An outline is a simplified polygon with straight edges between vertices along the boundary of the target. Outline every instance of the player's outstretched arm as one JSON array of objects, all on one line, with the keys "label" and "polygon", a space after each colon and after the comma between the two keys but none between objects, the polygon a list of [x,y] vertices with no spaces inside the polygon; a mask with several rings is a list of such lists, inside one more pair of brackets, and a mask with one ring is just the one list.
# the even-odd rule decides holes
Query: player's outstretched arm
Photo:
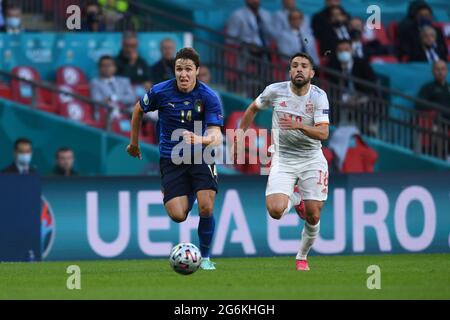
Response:
[{"label": "player's outstretched arm", "polygon": [[134,108],[132,116],[131,125],[130,139],[130,143],[127,147],[127,151],[129,155],[133,157],[137,157],[140,159],[142,159],[140,150],[139,145],[139,130],[143,115],[143,111],[142,110],[139,102],[137,102]]},{"label": "player's outstretched arm", "polygon": [[321,123],[317,125],[313,126],[306,125],[301,122],[295,121],[290,117],[287,117],[279,119],[279,128],[283,130],[300,130],[307,136],[313,139],[324,140],[328,139],[329,133],[329,127],[328,123]]}]

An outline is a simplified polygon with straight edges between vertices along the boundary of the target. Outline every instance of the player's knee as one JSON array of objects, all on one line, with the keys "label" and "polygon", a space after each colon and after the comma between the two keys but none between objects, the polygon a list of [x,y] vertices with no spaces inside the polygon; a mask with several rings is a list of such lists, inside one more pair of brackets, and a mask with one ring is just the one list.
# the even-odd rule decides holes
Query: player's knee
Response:
[{"label": "player's knee", "polygon": [[271,217],[278,220],[279,219],[281,219],[286,208],[278,204],[267,204],[267,209]]},{"label": "player's knee", "polygon": [[206,204],[199,204],[199,215],[203,217],[208,217],[212,215],[213,213],[213,205],[208,203]]},{"label": "player's knee", "polygon": [[318,208],[309,208],[309,211],[307,208],[306,213],[306,220],[309,224],[314,225],[316,225],[320,220],[320,209]]},{"label": "player's knee", "polygon": [[182,212],[169,212],[169,215],[172,220],[177,223],[180,223],[186,220],[187,216],[187,214]]}]

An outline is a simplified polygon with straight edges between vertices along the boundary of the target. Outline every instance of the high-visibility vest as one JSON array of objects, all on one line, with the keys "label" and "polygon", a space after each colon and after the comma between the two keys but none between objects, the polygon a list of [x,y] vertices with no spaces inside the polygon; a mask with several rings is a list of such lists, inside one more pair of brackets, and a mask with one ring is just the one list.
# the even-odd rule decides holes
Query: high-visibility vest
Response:
[{"label": "high-visibility vest", "polygon": [[127,0],[98,0],[99,5],[103,7],[112,7],[116,9],[118,11],[123,13],[128,11],[128,6],[129,5]]}]

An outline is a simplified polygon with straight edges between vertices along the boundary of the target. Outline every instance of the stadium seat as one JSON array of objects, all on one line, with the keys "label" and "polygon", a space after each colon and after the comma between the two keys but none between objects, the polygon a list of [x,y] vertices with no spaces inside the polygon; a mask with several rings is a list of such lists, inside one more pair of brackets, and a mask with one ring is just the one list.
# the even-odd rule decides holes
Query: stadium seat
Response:
[{"label": "stadium seat", "polygon": [[360,136],[355,135],[355,146],[348,148],[342,167],[342,173],[363,173],[374,172],[375,164],[378,157],[378,153],[364,142]]},{"label": "stadium seat", "polygon": [[57,69],[56,74],[56,83],[59,85],[66,85],[71,87],[75,87],[81,85],[87,85],[88,83],[87,79],[83,71],[77,67],[71,66],[62,66]]},{"label": "stadium seat", "polygon": [[397,40],[398,22],[396,21],[392,21],[392,22],[388,24],[387,33],[388,36],[392,44],[397,44]]},{"label": "stadium seat", "polygon": [[[419,127],[425,129],[429,130],[433,130],[433,126],[434,122],[438,115],[438,111],[432,110],[434,111],[422,111],[420,115],[418,120],[419,122]],[[421,133],[421,140],[420,140],[422,148],[426,150],[430,148],[431,146],[431,136],[428,132],[425,132]]]},{"label": "stadium seat", "polygon": [[61,115],[69,119],[84,123],[91,126],[96,126],[96,122],[93,117],[92,107],[82,102],[76,101],[70,101],[62,104],[59,111]]},{"label": "stadium seat", "polygon": [[5,83],[1,83],[0,81],[0,97],[7,99],[12,99],[12,94],[11,89],[9,85]]},{"label": "stadium seat", "polygon": [[377,56],[371,56],[370,59],[370,63],[398,63],[398,61],[397,57],[390,55],[381,55]]},{"label": "stadium seat", "polygon": [[140,136],[140,140],[147,143],[152,144],[156,144],[155,127],[154,123],[151,121],[144,121],[142,124]]},{"label": "stadium seat", "polygon": [[[35,98],[36,106],[37,108],[44,111],[55,113],[57,112],[57,106],[52,103],[51,92],[48,91],[39,87],[35,87],[33,92],[33,87],[29,84],[19,80],[13,78],[11,81],[12,96],[13,100],[26,105],[31,105]],[[17,76],[24,79],[39,82],[42,81],[38,72],[35,68],[26,66],[17,66],[11,70],[12,75]]]}]

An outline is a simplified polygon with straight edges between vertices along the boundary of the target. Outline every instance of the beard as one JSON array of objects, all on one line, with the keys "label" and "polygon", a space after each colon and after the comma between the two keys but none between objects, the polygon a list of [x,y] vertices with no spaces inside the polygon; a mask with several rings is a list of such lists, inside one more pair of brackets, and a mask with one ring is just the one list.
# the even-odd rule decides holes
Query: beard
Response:
[{"label": "beard", "polygon": [[299,89],[303,87],[307,84],[310,83],[311,79],[312,78],[305,78],[302,80],[296,80],[294,76],[293,78],[291,75],[291,81],[294,86]]}]

